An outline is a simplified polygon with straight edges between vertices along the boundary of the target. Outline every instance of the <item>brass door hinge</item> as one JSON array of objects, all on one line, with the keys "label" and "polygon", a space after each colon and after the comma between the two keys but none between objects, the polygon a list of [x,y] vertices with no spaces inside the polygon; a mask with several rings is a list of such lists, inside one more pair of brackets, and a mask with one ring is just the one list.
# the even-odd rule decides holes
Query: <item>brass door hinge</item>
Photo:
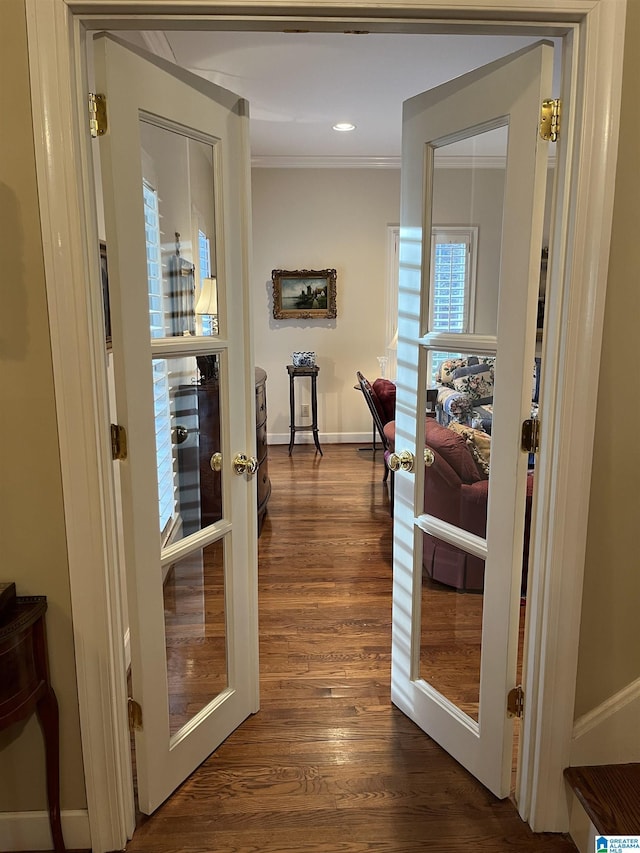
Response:
[{"label": "brass door hinge", "polygon": [[507,697],[507,716],[510,717],[522,718],[524,710],[524,693],[521,685],[518,685],[510,690]]},{"label": "brass door hinge", "polygon": [[90,129],[91,137],[96,138],[106,133],[107,129],[106,96],[99,94],[89,93],[89,107]]},{"label": "brass door hinge", "polygon": [[537,418],[526,419],[522,424],[521,443],[521,448],[524,452],[531,453],[537,453],[539,449],[541,421]]},{"label": "brass door hinge", "polygon": [[142,710],[140,704],[130,697],[128,697],[128,719],[130,731],[141,730],[143,726]]},{"label": "brass door hinge", "polygon": [[542,103],[541,109],[539,130],[541,138],[546,141],[556,142],[558,138],[560,130],[560,123],[561,103],[560,99],[545,99]]},{"label": "brass door hinge", "polygon": [[127,436],[125,428],[116,424],[111,424],[111,441],[112,459],[121,461],[127,459]]}]

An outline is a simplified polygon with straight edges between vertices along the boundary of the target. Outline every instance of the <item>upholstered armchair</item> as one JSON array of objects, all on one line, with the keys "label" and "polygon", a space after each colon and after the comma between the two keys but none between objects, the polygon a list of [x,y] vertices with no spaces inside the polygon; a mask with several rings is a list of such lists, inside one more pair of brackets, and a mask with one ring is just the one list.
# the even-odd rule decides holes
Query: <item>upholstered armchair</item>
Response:
[{"label": "upholstered armchair", "polygon": [[[425,472],[424,497],[424,512],[481,537],[486,536],[487,505],[489,485],[487,458],[487,447],[492,439],[484,433],[476,435],[473,429],[453,429],[443,426],[432,418],[425,418],[425,443],[434,453],[435,461]],[[470,592],[482,591],[484,583],[484,561],[428,534],[423,532],[423,571],[431,579],[461,591]],[[522,592],[526,590],[531,508],[533,489],[533,471],[528,474],[523,555],[523,571]],[[390,449],[395,447],[395,422],[389,422],[384,429]]]},{"label": "upholstered armchair", "polygon": [[358,384],[371,414],[375,428],[381,440],[384,452],[385,466],[383,481],[387,482],[389,470],[385,463],[389,450],[387,439],[384,432],[384,425],[395,419],[396,386],[391,381],[381,378],[376,379],[372,385],[363,375],[360,371],[356,372]]}]

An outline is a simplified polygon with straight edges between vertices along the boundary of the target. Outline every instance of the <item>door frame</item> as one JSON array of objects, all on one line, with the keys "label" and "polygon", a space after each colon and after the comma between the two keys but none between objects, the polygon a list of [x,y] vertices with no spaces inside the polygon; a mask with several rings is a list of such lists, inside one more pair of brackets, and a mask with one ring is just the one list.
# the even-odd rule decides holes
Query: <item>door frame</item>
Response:
[{"label": "door frame", "polygon": [[[534,511],[524,686],[527,705],[518,774],[519,812],[535,831],[566,831],[569,822],[561,770],[568,764],[572,731],[582,589],[598,379],[613,206],[623,55],[614,48],[624,40],[626,0],[493,0],[475,0],[469,20],[469,0],[417,0],[411,5],[392,0],[350,7],[316,0],[261,0],[253,5],[229,5],[223,0],[146,0],[144,19],[140,17],[141,0],[25,0],[37,173],[65,511],[82,744],[92,846],[96,853],[121,848],[134,829],[133,796],[126,709],[126,674],[123,643],[123,614],[118,572],[117,525],[110,446],[98,255],[90,249],[98,240],[93,181],[93,157],[83,109],[89,76],[85,58],[85,28],[134,29],[168,29],[198,18],[198,27],[276,30],[293,26],[340,31],[356,23],[373,31],[415,32],[520,33],[564,37],[565,71],[562,96],[570,106],[564,117],[563,139],[558,148],[559,179],[554,200],[555,218],[544,346],[543,423],[545,441],[539,457]],[[593,379],[586,388],[574,384],[577,367]],[[588,105],[597,104],[601,125],[594,127]],[[251,321],[245,320],[247,354],[251,354]]]}]

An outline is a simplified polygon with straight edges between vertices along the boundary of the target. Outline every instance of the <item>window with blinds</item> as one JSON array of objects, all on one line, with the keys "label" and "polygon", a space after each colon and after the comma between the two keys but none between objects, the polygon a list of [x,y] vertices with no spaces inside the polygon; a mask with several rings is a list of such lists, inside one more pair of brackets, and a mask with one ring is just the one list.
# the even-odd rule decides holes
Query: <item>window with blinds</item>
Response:
[{"label": "window with blinds", "polygon": [[[165,535],[172,525],[176,510],[176,497],[172,447],[171,424],[171,405],[167,364],[165,360],[154,359],[152,363],[153,367],[153,390],[159,506],[159,525],[161,534]],[[162,269],[160,222],[157,191],[145,181],[143,185],[148,287],[150,333],[152,338],[164,337],[166,312],[164,303]]]},{"label": "window with blinds", "polygon": [[[198,230],[198,250],[199,264],[200,286],[202,287],[204,279],[211,277],[211,267],[210,240],[202,230]],[[200,315],[202,324],[202,336],[212,336],[214,333],[214,318],[210,315]]]},{"label": "window with blinds", "polygon": [[[475,299],[475,267],[477,236],[477,227],[451,228],[433,227],[432,232],[432,284],[430,294],[430,332],[468,333],[473,331],[473,310]],[[432,351],[430,355],[430,371],[431,383],[435,383],[435,375],[441,363],[447,359],[460,356],[460,353]]]}]

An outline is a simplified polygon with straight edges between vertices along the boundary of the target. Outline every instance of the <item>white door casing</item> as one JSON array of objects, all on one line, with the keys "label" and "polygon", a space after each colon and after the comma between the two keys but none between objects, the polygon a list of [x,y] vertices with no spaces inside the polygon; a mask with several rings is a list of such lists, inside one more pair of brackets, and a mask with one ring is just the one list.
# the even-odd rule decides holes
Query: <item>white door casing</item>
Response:
[{"label": "white door casing", "polygon": [[[527,463],[527,456],[519,448],[521,422],[531,416],[531,389],[548,146],[538,135],[537,124],[542,100],[551,94],[553,45],[542,43],[497,61],[404,103],[402,201],[400,243],[399,320],[396,450],[409,450],[420,460],[424,444],[424,413],[429,349],[497,356],[491,455],[490,494],[486,540],[476,541],[461,529],[445,532],[439,519],[424,514],[424,477],[430,477],[429,469],[417,464],[415,473],[395,473],[392,699],[402,710],[500,798],[509,795],[513,738],[512,723],[506,712],[507,691],[515,685]],[[434,151],[446,144],[497,126],[509,125],[502,219],[502,242],[496,334],[454,334],[429,331],[429,305]],[[424,679],[419,667],[422,624],[420,603],[422,588],[422,529],[485,559],[478,721],[471,718]]]},{"label": "white door casing", "polygon": [[[248,154],[248,112],[247,103],[233,94],[116,41],[112,36],[100,35],[93,46],[97,88],[107,99],[108,131],[100,140],[101,161],[112,310],[117,417],[128,433],[128,457],[120,465],[123,529],[131,637],[133,698],[142,706],[143,726],[136,734],[136,761],[140,809],[149,814],[257,707],[257,627],[251,605],[256,597],[257,570],[255,481],[232,473],[231,459],[236,452],[254,454],[253,383],[247,383],[251,365],[246,364],[243,319],[246,309],[244,288],[233,286],[246,277],[243,222]],[[215,196],[215,231],[220,337],[183,336],[150,338],[144,215],[142,204],[141,118],[145,118],[146,133],[159,135],[159,146],[193,140],[213,156],[211,193]],[[223,505],[224,514],[216,523],[197,529],[161,550],[158,523],[158,494],[152,389],[151,359],[183,369],[201,355],[215,355],[219,359]],[[168,670],[162,581],[168,567],[202,563],[205,547],[222,542],[226,625],[227,679],[221,692],[199,700],[203,704],[178,731],[170,735]],[[186,630],[207,632],[206,623],[193,622],[197,612],[188,614],[191,625]],[[189,585],[200,584],[198,571],[190,568]],[[165,233],[162,240],[172,246],[173,233]],[[175,158],[163,168],[178,170]]]},{"label": "white door casing", "polygon": [[[474,32],[476,26],[510,26],[512,32],[564,37],[568,73],[563,80],[563,93],[577,95],[571,115],[565,114],[559,153],[564,176],[555,204],[554,250],[549,274],[556,286],[547,301],[544,387],[547,449],[540,454],[536,530],[536,573],[528,600],[530,619],[528,712],[523,731],[525,794],[520,811],[536,831],[563,831],[568,825],[562,778],[571,736],[581,592],[595,404],[612,213],[619,117],[625,14],[625,0],[532,0],[524,5],[501,0],[476,4],[474,21],[466,20],[467,0],[448,0],[446,31]],[[109,569],[118,563],[112,502],[99,264],[97,254],[86,250],[98,240],[93,194],[92,142],[87,132],[85,45],[87,29],[120,29],[138,25],[139,3],[104,0],[90,12],[87,0],[25,0],[36,160],[61,459],[85,776],[92,846],[96,853],[122,848],[134,825],[127,725],[121,606],[117,574]],[[440,0],[424,0],[407,12],[392,2],[375,10],[375,18],[361,7],[357,20],[349,13],[332,17],[347,29],[366,23],[371,30],[424,31],[432,17],[435,30],[442,32]],[[170,9],[148,0],[144,25],[166,28],[195,21],[176,1]],[[235,27],[255,30],[256,17],[269,12],[268,27],[283,27],[267,0],[258,7],[231,10]],[[294,8],[285,25],[323,29],[317,5]],[[202,3],[208,26],[229,25],[229,10],[220,4]],[[578,389],[573,380],[578,363],[595,381]],[[590,104],[598,104],[599,124],[592,123]],[[562,578],[554,577],[553,565],[563,565]],[[250,320],[246,320],[246,340],[250,346]]]}]

